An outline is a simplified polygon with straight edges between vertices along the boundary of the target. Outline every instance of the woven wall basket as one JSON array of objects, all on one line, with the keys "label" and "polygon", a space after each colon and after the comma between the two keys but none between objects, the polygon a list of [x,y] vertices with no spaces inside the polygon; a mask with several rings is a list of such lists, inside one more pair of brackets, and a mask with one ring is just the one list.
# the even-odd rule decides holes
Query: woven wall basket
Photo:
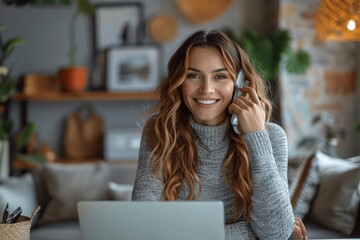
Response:
[{"label": "woven wall basket", "polygon": [[156,42],[161,43],[165,43],[169,42],[175,38],[178,32],[178,28],[177,24],[175,20],[172,16],[168,15],[161,14],[161,15],[154,16],[149,22],[148,26],[148,30],[151,36]]},{"label": "woven wall basket", "polygon": [[[315,16],[315,24],[316,28],[317,36],[320,40],[329,41],[335,40],[336,41],[360,41],[360,0],[322,0],[320,4],[319,8]],[[347,29],[347,25],[350,19],[355,20],[356,24],[356,29],[352,31]]]},{"label": "woven wall basket", "polygon": [[176,5],[179,10],[187,19],[193,23],[198,24],[203,24],[212,20],[221,15],[231,4],[234,0],[210,0],[212,1],[206,0],[176,0]]}]

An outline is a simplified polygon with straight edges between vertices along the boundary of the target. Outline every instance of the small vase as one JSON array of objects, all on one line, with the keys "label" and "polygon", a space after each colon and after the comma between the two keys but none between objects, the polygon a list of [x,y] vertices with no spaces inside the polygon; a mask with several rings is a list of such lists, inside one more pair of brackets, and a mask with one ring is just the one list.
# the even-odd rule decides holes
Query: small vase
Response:
[{"label": "small vase", "polygon": [[69,66],[71,67],[66,67],[59,70],[58,75],[59,81],[61,86],[64,91],[82,91],[86,89],[88,77],[88,69],[87,67],[79,66]]}]

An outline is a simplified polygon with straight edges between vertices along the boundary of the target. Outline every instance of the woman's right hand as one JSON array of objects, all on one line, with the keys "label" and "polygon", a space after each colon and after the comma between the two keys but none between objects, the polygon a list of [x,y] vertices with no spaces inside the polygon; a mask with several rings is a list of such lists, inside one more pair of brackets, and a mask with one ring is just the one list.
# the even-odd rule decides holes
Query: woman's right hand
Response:
[{"label": "woman's right hand", "polygon": [[257,131],[264,130],[265,128],[265,121],[266,115],[265,110],[265,106],[264,102],[260,101],[259,97],[254,88],[248,87],[244,87],[240,89],[243,93],[247,93],[250,97],[240,96],[233,101],[230,105],[228,110],[231,114],[235,113],[238,117],[238,129],[242,131],[244,134]]}]

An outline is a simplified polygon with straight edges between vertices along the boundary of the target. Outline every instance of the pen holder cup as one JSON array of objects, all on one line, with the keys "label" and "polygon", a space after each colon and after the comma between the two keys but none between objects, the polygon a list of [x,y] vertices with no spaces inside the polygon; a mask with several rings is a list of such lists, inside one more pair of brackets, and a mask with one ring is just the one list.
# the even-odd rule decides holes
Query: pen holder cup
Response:
[{"label": "pen holder cup", "polygon": [[[8,224],[0,224],[0,240],[30,240],[30,232],[32,221],[33,219],[40,209],[40,207],[38,207],[33,213],[31,217],[21,216],[20,217],[16,223]],[[2,216],[0,216],[0,219],[2,219]]]}]

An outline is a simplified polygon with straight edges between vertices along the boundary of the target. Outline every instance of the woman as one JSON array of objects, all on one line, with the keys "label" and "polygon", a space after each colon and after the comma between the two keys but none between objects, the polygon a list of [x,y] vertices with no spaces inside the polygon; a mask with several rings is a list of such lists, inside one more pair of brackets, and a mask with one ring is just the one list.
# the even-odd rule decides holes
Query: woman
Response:
[{"label": "woman", "polygon": [[[225,230],[226,239],[288,239],[293,231],[299,239],[306,237],[306,231],[300,220],[295,221],[290,202],[287,181],[287,141],[284,131],[277,125],[267,122],[271,114],[271,105],[267,97],[263,81],[257,73],[242,49],[225,35],[216,31],[207,32],[199,31],[190,36],[178,49],[171,58],[168,65],[168,75],[159,85],[160,101],[149,112],[154,114],[145,125],[140,148],[137,173],[132,199],[144,201],[175,200],[215,200],[224,202],[226,223]],[[234,85],[237,74],[242,69],[246,79],[250,81],[250,85],[240,90],[249,96],[240,96],[233,101]],[[232,112],[238,116],[238,134],[231,128],[230,119]]]}]

